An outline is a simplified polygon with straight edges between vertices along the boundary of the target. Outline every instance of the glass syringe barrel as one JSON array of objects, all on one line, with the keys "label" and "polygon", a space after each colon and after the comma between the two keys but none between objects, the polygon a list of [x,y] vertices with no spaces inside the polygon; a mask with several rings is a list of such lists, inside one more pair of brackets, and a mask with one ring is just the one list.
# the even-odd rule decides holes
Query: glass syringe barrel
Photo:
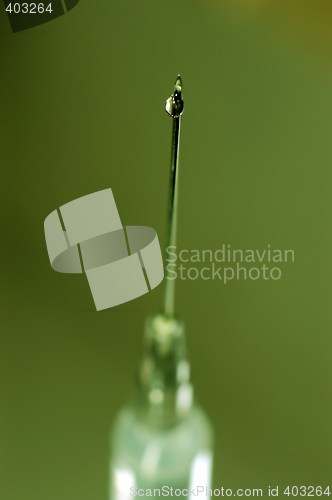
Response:
[{"label": "glass syringe barrel", "polygon": [[204,412],[193,400],[189,376],[190,369],[186,354],[183,326],[177,319],[157,315],[149,318],[146,322],[144,348],[139,374],[140,387],[137,399],[120,413],[113,429],[112,438],[113,455],[111,465],[111,500],[129,500],[138,489],[160,489],[165,486],[183,490],[203,485],[209,488],[211,479],[213,435],[211,426]]}]

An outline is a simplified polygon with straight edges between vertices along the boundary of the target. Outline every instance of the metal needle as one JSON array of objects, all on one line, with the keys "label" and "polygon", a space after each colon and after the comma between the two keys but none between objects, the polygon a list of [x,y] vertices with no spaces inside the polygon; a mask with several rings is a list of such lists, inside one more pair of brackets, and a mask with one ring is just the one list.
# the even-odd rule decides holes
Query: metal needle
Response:
[{"label": "metal needle", "polygon": [[[168,247],[176,247],[177,212],[178,170],[179,144],[181,117],[184,108],[184,104],[182,98],[182,83],[180,75],[178,75],[174,87],[174,93],[167,99],[165,108],[167,112],[173,119],[172,147],[171,152],[171,166],[170,187],[169,196],[168,219]],[[168,271],[166,265],[165,278],[164,313],[167,316],[172,317],[174,313],[175,280],[170,278],[170,271]]]}]

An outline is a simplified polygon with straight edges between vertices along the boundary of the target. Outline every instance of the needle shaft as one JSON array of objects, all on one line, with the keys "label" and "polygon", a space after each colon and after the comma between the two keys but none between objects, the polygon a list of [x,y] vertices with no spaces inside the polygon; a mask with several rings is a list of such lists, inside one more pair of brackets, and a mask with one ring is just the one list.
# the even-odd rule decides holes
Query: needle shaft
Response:
[{"label": "needle shaft", "polygon": [[[172,247],[176,247],[177,227],[178,195],[178,168],[179,148],[181,117],[183,111],[184,105],[182,98],[182,82],[179,74],[175,82],[174,93],[166,100],[166,111],[173,119],[172,145],[171,152],[171,170],[169,195],[168,218],[168,233],[167,238],[168,244],[167,248]],[[165,276],[164,311],[165,316],[174,317],[175,286],[175,279],[169,277],[171,272],[168,270],[166,265]]]}]

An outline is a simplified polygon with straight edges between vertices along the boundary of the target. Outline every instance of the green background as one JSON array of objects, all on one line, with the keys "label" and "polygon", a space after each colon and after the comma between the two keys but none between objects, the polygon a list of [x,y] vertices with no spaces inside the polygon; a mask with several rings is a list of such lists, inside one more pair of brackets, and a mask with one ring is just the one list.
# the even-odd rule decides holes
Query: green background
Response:
[{"label": "green background", "polygon": [[145,315],[159,311],[162,287],[129,303],[97,313],[85,276],[58,274],[50,268],[43,232],[43,221],[56,207],[82,196],[111,186],[123,224],[153,226],[164,246],[170,153],[171,120],[164,111],[164,100],[170,95],[177,72],[183,76],[185,105],[181,147],[179,225],[179,248],[216,250],[224,244],[241,249],[294,249],[296,262],[280,265],[283,274],[279,281],[233,281],[225,285],[218,280],[177,280],[177,311],[185,322],[196,394],[213,422],[216,438],[214,488],[258,488],[294,486],[327,486],[331,480],[331,348],[331,292],[332,74],[313,56],[290,42],[281,42],[260,25],[199,2],[164,0],[123,0],[115,2],[83,0],[70,13],[42,26],[13,35],[3,7],[0,14],[1,113],[0,117],[2,233],[1,256],[1,421],[2,496],[3,500],[107,500],[109,426],[118,411],[134,392]]}]

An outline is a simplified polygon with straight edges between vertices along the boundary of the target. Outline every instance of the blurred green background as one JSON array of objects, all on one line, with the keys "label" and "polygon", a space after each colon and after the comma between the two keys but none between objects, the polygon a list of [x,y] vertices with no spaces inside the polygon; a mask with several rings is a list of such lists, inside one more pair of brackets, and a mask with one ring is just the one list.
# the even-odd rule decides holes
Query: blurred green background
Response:
[{"label": "blurred green background", "polygon": [[185,322],[197,397],[213,422],[216,436],[214,488],[258,488],[295,486],[327,486],[331,480],[332,453],[331,356],[332,194],[332,71],[318,55],[290,37],[282,37],[283,29],[270,30],[260,16],[240,15],[221,5],[187,0],[127,0],[109,2],[82,0],[71,12],[43,26],[13,34],[3,7],[0,14],[1,113],[0,129],[2,177],[1,384],[1,421],[2,496],[3,500],[107,500],[109,428],[117,412],[133,393],[145,316],[159,310],[162,286],[127,304],[96,313],[85,276],[58,274],[50,268],[43,232],[43,221],[53,209],[79,197],[111,186],[123,224],[150,226],[157,230],[162,246],[165,240],[171,129],[171,121],[164,110],[164,100],[170,95],[176,74],[180,71],[184,85],[185,111],[183,118],[180,175],[179,249],[219,249],[223,244],[242,249],[294,249],[296,262],[279,265],[283,272],[281,280],[233,281],[225,285],[218,280],[177,280],[177,311]]}]

